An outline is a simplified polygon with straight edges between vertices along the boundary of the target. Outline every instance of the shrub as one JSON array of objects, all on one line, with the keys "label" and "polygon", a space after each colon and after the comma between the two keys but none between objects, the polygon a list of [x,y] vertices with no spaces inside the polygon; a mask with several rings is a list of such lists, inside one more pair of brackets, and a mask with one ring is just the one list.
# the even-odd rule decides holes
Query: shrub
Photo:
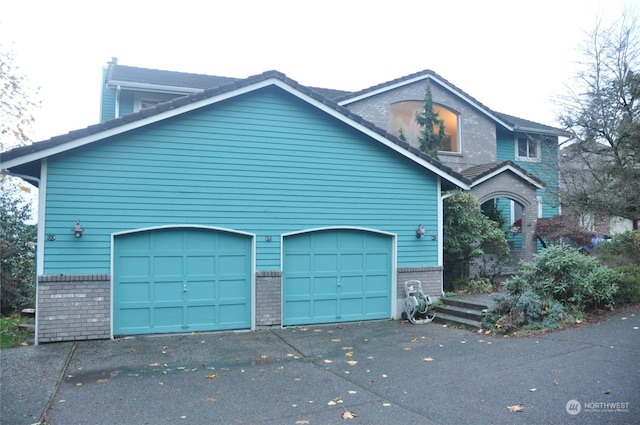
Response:
[{"label": "shrub", "polygon": [[640,303],[640,266],[632,265],[627,265],[616,269],[622,274],[622,275],[618,285],[619,289],[615,297],[616,304],[629,304]]},{"label": "shrub", "polygon": [[[572,320],[572,316],[581,317],[586,310],[603,305],[610,305],[617,301],[640,298],[640,267],[633,267],[620,271],[601,265],[595,257],[582,254],[579,249],[566,246],[557,245],[544,249],[532,261],[519,263],[519,274],[507,280],[505,284],[507,295],[496,299],[497,304],[485,318],[482,326],[507,332],[521,328],[534,329],[542,328],[555,329],[563,322]],[[624,293],[619,293],[619,284],[624,288]]]},{"label": "shrub", "polygon": [[471,293],[476,294],[484,294],[491,293],[493,289],[492,281],[488,278],[481,277],[477,277],[469,280],[468,284],[468,288]]},{"label": "shrub", "polygon": [[521,262],[518,275],[508,280],[505,285],[506,290],[513,295],[519,295],[529,289],[544,299],[556,300],[564,305],[570,305],[581,311],[590,308],[613,304],[618,287],[618,283],[622,277],[621,273],[600,264],[596,258],[583,255],[578,249],[567,246],[557,245],[544,249],[530,262]]}]

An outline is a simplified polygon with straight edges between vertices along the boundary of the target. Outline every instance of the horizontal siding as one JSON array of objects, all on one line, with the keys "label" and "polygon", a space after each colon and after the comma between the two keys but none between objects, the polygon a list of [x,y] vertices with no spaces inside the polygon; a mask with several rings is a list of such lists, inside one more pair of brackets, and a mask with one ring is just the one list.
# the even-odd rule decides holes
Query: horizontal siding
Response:
[{"label": "horizontal siding", "polygon": [[[69,264],[73,264],[73,273],[104,273],[109,271],[110,233],[152,226],[193,224],[228,228],[257,234],[257,269],[280,269],[280,234],[312,228],[332,226],[349,226],[373,228],[398,234],[398,266],[437,266],[437,243],[429,238],[415,239],[415,228],[422,223],[433,236],[437,231],[437,209],[435,179],[433,175],[385,147],[303,102],[275,88],[267,88],[109,139],[49,161],[45,234],[59,234],[56,240],[45,244],[45,274],[69,273]],[[79,218],[86,232],[80,240],[75,240],[70,230]],[[273,236],[273,242],[265,242],[265,236]]]}]

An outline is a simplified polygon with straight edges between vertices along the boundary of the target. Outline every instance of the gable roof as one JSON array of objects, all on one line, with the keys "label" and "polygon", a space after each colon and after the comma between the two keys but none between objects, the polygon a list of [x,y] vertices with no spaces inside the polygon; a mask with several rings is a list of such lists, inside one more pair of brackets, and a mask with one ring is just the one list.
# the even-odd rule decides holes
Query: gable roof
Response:
[{"label": "gable roof", "polygon": [[[167,93],[177,93],[188,94],[242,80],[241,78],[219,76],[142,68],[122,65],[117,63],[117,58],[113,58],[109,63],[105,77],[105,83],[108,87],[126,89],[151,91]],[[330,99],[343,96],[349,93],[348,91],[324,88],[309,87],[317,92]]]},{"label": "gable roof", "polygon": [[539,189],[544,189],[546,185],[543,181],[511,161],[507,160],[473,166],[462,171],[461,174],[472,182],[470,187],[476,186],[504,172],[508,171],[512,172],[522,179],[528,182]]},{"label": "gable roof", "polygon": [[93,125],[26,146],[19,147],[3,153],[0,161],[2,169],[7,169],[10,173],[40,179],[40,160],[116,135],[178,115],[268,86],[274,85],[332,116],[427,169],[443,179],[443,189],[449,189],[457,187],[468,189],[470,180],[417,149],[311,89],[298,83],[277,71],[270,71],[242,80],[235,80],[223,85],[207,89],[146,108],[134,113]]},{"label": "gable roof", "polygon": [[349,93],[334,100],[341,105],[347,105],[369,97],[402,87],[416,82],[430,80],[453,93],[494,121],[509,130],[514,131],[529,132],[543,135],[562,136],[567,135],[561,130],[553,127],[501,113],[492,110],[473,97],[456,86],[433,71],[428,69],[363,89],[357,92]]}]

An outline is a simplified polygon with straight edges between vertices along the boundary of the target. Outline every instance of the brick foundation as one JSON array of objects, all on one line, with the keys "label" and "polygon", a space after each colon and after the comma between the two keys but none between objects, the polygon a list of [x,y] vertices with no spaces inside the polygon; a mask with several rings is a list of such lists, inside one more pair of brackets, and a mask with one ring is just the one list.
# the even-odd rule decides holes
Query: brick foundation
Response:
[{"label": "brick foundation", "polygon": [[36,334],[38,343],[110,338],[110,309],[111,301],[110,276],[106,274],[94,274],[92,275],[70,275],[40,276],[38,280],[38,305],[36,311]]}]

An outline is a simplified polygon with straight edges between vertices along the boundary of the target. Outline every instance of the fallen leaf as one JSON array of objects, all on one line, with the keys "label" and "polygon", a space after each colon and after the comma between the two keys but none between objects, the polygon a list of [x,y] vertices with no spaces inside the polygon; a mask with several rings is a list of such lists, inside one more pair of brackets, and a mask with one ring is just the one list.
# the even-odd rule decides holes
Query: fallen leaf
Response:
[{"label": "fallen leaf", "polygon": [[346,351],[351,350],[354,348],[350,346],[345,346],[341,348]]},{"label": "fallen leaf", "polygon": [[352,366],[355,366],[358,362],[359,361],[350,360],[352,361],[347,361],[348,364]]},{"label": "fallen leaf", "polygon": [[211,397],[208,398],[204,401],[211,402],[216,402],[217,400],[215,398]]},{"label": "fallen leaf", "polygon": [[98,379],[97,382],[100,383],[104,383],[109,381],[109,380],[105,378],[106,379]]},{"label": "fallen leaf", "polygon": [[536,388],[532,388],[528,391],[533,392],[537,391],[537,389]]},{"label": "fallen leaf", "polygon": [[345,356],[350,357],[354,356],[353,355],[353,352],[349,351],[351,352],[347,352],[346,351]]},{"label": "fallen leaf", "polygon": [[554,378],[553,384],[556,386],[560,385],[559,384],[559,382],[555,379]]},{"label": "fallen leaf", "polygon": [[520,405],[516,405],[508,406],[508,409],[513,412],[521,412],[523,411],[523,407],[520,403]]},{"label": "fallen leaf", "polygon": [[355,394],[358,392],[354,390],[349,390],[348,393],[351,394]]},{"label": "fallen leaf", "polygon": [[622,317],[621,320],[628,320],[627,317]]},{"label": "fallen leaf", "polygon": [[404,351],[411,351],[412,350],[411,347],[408,347],[404,348]]},{"label": "fallen leaf", "polygon": [[605,394],[611,394],[612,392],[612,390],[608,390],[603,393]]},{"label": "fallen leaf", "polygon": [[357,416],[354,412],[350,411],[345,411],[339,416],[343,419],[353,419],[357,417]]},{"label": "fallen leaf", "polygon": [[390,407],[391,405],[391,403],[383,403],[383,406],[386,407]]},{"label": "fallen leaf", "polygon": [[77,387],[84,385],[81,383],[77,383],[76,386],[79,386]]},{"label": "fallen leaf", "polygon": [[299,420],[294,423],[297,425],[308,425],[310,422],[307,420]]},{"label": "fallen leaf", "polygon": [[341,342],[341,339],[337,338],[333,339],[332,338],[331,342]]},{"label": "fallen leaf", "polygon": [[332,363],[332,360],[328,359],[326,359],[322,361],[326,364]]},{"label": "fallen leaf", "polygon": [[418,341],[418,339],[417,338],[413,338],[412,341],[414,343]]},{"label": "fallen leaf", "polygon": [[160,363],[153,363],[148,365],[151,367],[159,367],[160,365]]},{"label": "fallen leaf", "polygon": [[216,374],[212,374],[204,376],[208,379],[213,379],[217,378],[218,375]]},{"label": "fallen leaf", "polygon": [[429,357],[427,357],[423,359],[424,360],[422,361],[429,362],[433,361],[433,358]]}]

